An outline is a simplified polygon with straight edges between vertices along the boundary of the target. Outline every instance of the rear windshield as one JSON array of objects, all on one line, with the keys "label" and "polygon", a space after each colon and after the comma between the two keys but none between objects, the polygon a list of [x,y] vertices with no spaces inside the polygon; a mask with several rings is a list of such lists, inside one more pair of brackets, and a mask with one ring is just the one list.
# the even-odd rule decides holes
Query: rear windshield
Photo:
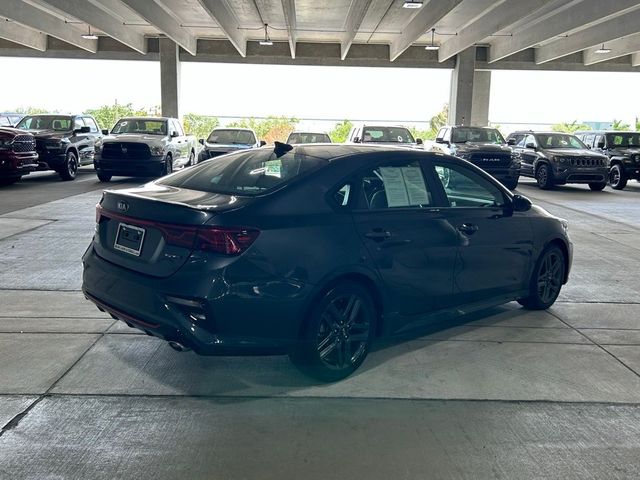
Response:
[{"label": "rear windshield", "polygon": [[332,143],[328,135],[323,133],[305,133],[297,132],[289,135],[287,142],[289,144],[312,143]]},{"label": "rear windshield", "polygon": [[497,129],[478,128],[468,127],[464,127],[460,128],[453,128],[452,137],[451,141],[454,143],[481,143],[504,144],[505,140]]},{"label": "rear windshield", "polygon": [[65,116],[41,115],[43,116],[26,116],[18,123],[17,128],[28,130],[46,130],[67,131],[71,130],[71,117]]},{"label": "rear windshield", "polygon": [[112,134],[124,134],[128,133],[132,134],[167,135],[167,122],[162,120],[127,119],[123,119],[118,121],[111,131]]},{"label": "rear windshield", "polygon": [[230,154],[209,160],[195,167],[189,168],[159,181],[158,184],[201,191],[234,195],[253,196],[261,194],[290,182],[297,177],[317,169],[326,164],[325,160],[292,151],[278,157],[273,150],[265,148]]},{"label": "rear windshield", "polygon": [[251,131],[241,130],[231,130],[233,129],[226,130],[220,129],[222,130],[213,130],[207,139],[207,143],[224,144],[231,144],[252,145],[256,143],[256,139],[254,135]]},{"label": "rear windshield", "polygon": [[366,127],[363,129],[362,142],[371,143],[381,142],[382,143],[415,143],[415,141],[408,129],[400,127]]}]

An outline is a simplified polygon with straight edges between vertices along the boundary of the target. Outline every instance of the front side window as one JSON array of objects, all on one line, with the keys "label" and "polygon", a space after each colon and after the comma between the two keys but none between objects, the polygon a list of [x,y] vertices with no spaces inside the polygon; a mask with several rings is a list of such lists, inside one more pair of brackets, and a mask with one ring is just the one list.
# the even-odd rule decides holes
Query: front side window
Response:
[{"label": "front side window", "polygon": [[247,151],[230,154],[219,158],[214,161],[205,162],[198,166],[186,169],[157,182],[159,184],[194,190],[232,195],[253,196],[261,194],[281,186],[304,174],[316,170],[328,162],[316,157],[290,152],[280,156],[276,155],[273,150],[259,149],[252,149]]},{"label": "front side window", "polygon": [[395,208],[416,208],[427,207],[433,204],[432,196],[429,190],[419,163],[415,161],[402,164],[393,163],[369,169],[361,176],[361,185],[365,208],[372,210]]},{"label": "front side window", "polygon": [[207,139],[207,143],[217,144],[238,145],[252,145],[256,143],[255,135],[250,131],[245,130],[223,129],[217,129],[212,131]]},{"label": "front side window", "polygon": [[84,119],[85,125],[89,126],[91,134],[92,133],[98,133],[98,128],[96,122],[90,117],[84,117]]},{"label": "front side window", "polygon": [[536,134],[535,136],[538,144],[541,148],[548,149],[585,149],[586,147],[575,135],[556,133],[551,133],[549,134]]},{"label": "front side window", "polygon": [[112,130],[111,134],[136,134],[159,135],[167,135],[167,122],[162,120],[130,119],[121,119],[116,124]]},{"label": "front side window", "polygon": [[453,208],[489,208],[502,207],[505,202],[504,196],[500,189],[489,181],[470,169],[463,166],[443,163],[441,164],[435,163],[435,170],[438,179],[444,189],[449,206]]},{"label": "front side window", "polygon": [[452,137],[451,141],[454,143],[481,143],[500,144],[504,144],[505,140],[497,129],[466,127],[460,127],[454,129],[452,133]]},{"label": "front side window", "polygon": [[523,147],[527,148],[527,145],[532,145],[534,148],[537,147],[537,143],[535,137],[532,135],[526,135],[522,143],[523,143]]},{"label": "front side window", "polygon": [[362,141],[369,143],[415,143],[415,140],[410,132],[406,128],[398,127],[365,127],[363,130]]},{"label": "front side window", "polygon": [[18,123],[17,128],[27,130],[46,130],[67,131],[71,131],[72,121],[72,117],[67,116],[43,115],[41,116],[26,116]]},{"label": "front side window", "polygon": [[74,130],[78,130],[85,126],[86,126],[82,118],[77,117],[79,118],[74,118],[73,124],[73,128]]}]

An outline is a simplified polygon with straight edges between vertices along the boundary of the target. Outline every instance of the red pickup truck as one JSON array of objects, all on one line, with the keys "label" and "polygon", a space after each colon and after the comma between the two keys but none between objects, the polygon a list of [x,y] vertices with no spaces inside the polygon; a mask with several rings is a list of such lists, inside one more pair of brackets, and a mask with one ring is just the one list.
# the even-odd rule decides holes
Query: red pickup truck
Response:
[{"label": "red pickup truck", "polygon": [[9,185],[15,183],[23,176],[35,170],[38,165],[35,139],[33,135],[24,131],[6,127],[0,127],[0,185]]}]

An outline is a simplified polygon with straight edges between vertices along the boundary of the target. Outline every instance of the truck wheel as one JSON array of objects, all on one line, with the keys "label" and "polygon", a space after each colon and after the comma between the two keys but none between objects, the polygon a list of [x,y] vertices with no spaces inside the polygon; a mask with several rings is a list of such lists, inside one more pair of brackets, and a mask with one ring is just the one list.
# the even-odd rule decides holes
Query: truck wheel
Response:
[{"label": "truck wheel", "polygon": [[543,164],[537,169],[535,177],[537,181],[539,188],[546,190],[552,189],[554,185],[553,179],[553,175],[548,165]]},{"label": "truck wheel", "polygon": [[0,178],[0,186],[6,186],[11,185],[15,183],[20,180],[21,177],[10,177],[6,178]]},{"label": "truck wheel", "polygon": [[72,151],[68,151],[66,155],[65,161],[61,167],[60,166],[59,174],[62,179],[66,181],[74,180],[76,177],[78,166],[78,162],[76,154]]},{"label": "truck wheel", "polygon": [[163,171],[162,176],[169,175],[173,170],[172,158],[171,155],[167,155],[166,159],[165,160],[164,173]]},{"label": "truck wheel", "polygon": [[594,191],[599,191],[603,190],[606,186],[606,182],[601,182],[603,183],[590,183],[588,184],[590,189]]},{"label": "truck wheel", "polygon": [[111,180],[112,176],[112,175],[99,171],[97,171],[97,176],[100,182],[108,182]]},{"label": "truck wheel", "polygon": [[612,188],[618,190],[623,190],[626,186],[628,178],[624,170],[620,164],[616,164],[611,167],[609,174],[609,181]]}]

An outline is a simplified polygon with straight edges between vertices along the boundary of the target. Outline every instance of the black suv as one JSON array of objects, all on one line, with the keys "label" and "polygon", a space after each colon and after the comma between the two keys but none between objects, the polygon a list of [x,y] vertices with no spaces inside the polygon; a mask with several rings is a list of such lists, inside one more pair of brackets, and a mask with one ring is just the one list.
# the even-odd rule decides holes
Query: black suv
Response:
[{"label": "black suv", "polygon": [[607,181],[609,160],[606,156],[592,151],[574,135],[566,133],[553,132],[517,131],[510,134],[507,139],[508,144],[513,147],[514,157],[521,159],[521,175],[535,178],[540,189],[550,189],[557,185],[572,183],[588,184],[592,190],[600,191],[605,188]]},{"label": "black suv", "polygon": [[640,181],[640,132],[620,131],[585,131],[581,132],[576,132],[576,136],[585,143],[587,147],[605,155],[609,158],[609,181],[612,188],[619,190],[625,189],[628,179],[634,179]]},{"label": "black suv", "polygon": [[39,158],[37,170],[56,170],[63,180],[73,180],[76,176],[77,170],[79,166],[93,163],[95,152],[95,142],[103,137],[93,116],[83,115],[43,114],[45,115],[28,115],[21,119],[16,128],[28,131],[33,134],[36,140],[36,147]]},{"label": "black suv", "polygon": [[488,127],[460,126],[445,126],[439,130],[434,145],[429,149],[453,155],[471,162],[484,170],[512,190],[517,187],[520,173],[520,161],[512,157],[512,150],[506,143],[504,138],[497,129]]}]

